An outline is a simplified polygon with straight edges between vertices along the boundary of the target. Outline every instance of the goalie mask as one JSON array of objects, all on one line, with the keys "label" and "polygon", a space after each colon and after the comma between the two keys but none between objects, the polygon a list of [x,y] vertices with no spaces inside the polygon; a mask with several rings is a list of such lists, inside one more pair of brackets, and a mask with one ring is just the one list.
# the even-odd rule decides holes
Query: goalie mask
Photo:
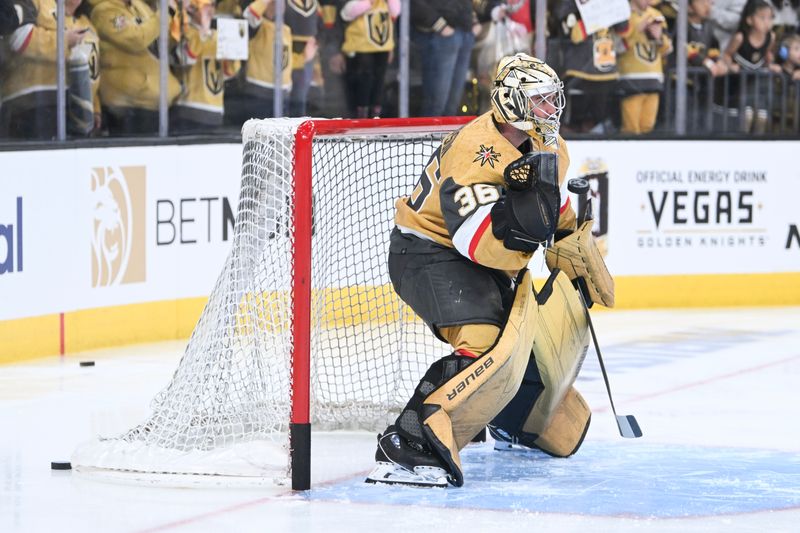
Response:
[{"label": "goalie mask", "polygon": [[492,92],[490,97],[495,118],[500,122],[508,123],[521,130],[539,134],[546,138],[554,138],[558,134],[561,114],[564,108],[565,100],[562,83],[554,70],[541,60],[523,53],[519,53],[513,56],[504,57],[499,64]]}]

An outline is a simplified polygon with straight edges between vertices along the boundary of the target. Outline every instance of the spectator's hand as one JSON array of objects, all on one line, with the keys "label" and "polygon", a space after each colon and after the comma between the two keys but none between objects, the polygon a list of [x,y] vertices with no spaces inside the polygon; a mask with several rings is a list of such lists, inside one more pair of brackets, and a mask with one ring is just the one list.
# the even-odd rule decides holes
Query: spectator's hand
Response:
[{"label": "spectator's hand", "polygon": [[660,22],[653,22],[647,26],[646,34],[653,40],[658,41],[662,40],[661,39],[663,34],[663,28]]},{"label": "spectator's hand", "polygon": [[727,74],[728,70],[727,66],[724,61],[715,61],[708,59],[706,65],[710,72],[713,77],[723,76],[723,75]]},{"label": "spectator's hand", "polygon": [[452,36],[455,32],[454,28],[448,25],[446,25],[440,32],[441,36],[446,37]]},{"label": "spectator's hand", "polygon": [[483,28],[482,24],[478,23],[474,23],[472,26],[471,31],[476,38],[481,32]]},{"label": "spectator's hand", "polygon": [[731,73],[737,74],[740,72],[740,68],[739,64],[734,62],[735,63],[730,64],[727,70]]},{"label": "spectator's hand", "polygon": [[768,69],[772,72],[778,74],[780,74],[782,71],[781,67],[778,64],[772,63],[768,65]]},{"label": "spectator's hand", "polygon": [[498,5],[493,8],[491,12],[491,21],[497,22],[506,18],[507,14],[506,5]]},{"label": "spectator's hand", "polygon": [[102,127],[102,114],[100,113],[95,113],[93,123],[94,121],[94,126],[92,131],[96,134],[99,133]]},{"label": "spectator's hand", "polygon": [[304,58],[305,62],[309,62],[309,61],[313,60],[317,53],[318,49],[318,44],[315,38],[311,37],[307,42],[304,51]]},{"label": "spectator's hand", "polygon": [[340,75],[344,73],[346,69],[346,62],[343,54],[339,53],[330,57],[328,61],[328,65],[331,71],[335,74]]},{"label": "spectator's hand", "polygon": [[637,25],[636,29],[638,33],[645,33],[649,25],[652,23],[653,19],[652,17],[646,17],[641,19]]},{"label": "spectator's hand", "polygon": [[71,49],[82,41],[86,32],[88,31],[88,28],[74,28],[65,30],[65,41],[68,48]]},{"label": "spectator's hand", "polygon": [[800,69],[795,69],[792,73],[791,79],[794,81],[799,81],[800,79]]}]

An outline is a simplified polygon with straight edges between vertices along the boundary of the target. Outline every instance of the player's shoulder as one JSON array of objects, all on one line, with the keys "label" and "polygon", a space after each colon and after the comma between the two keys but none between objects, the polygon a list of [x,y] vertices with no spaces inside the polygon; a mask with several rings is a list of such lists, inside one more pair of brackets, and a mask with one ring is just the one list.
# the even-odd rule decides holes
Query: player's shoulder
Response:
[{"label": "player's shoulder", "polygon": [[443,171],[447,174],[458,178],[459,182],[481,179],[480,175],[490,174],[494,171],[501,173],[503,167],[519,155],[497,129],[491,117],[491,111],[478,117],[453,134],[445,138],[443,142],[440,155]]}]

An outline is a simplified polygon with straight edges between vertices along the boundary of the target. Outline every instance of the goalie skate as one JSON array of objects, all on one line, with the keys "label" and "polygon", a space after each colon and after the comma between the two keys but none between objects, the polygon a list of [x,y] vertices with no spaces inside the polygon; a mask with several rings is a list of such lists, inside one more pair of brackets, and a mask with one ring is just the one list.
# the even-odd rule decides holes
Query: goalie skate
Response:
[{"label": "goalie skate", "polygon": [[446,471],[442,468],[426,466],[419,466],[415,467],[413,472],[397,464],[386,462],[379,462],[366,478],[365,482],[376,484],[390,484],[405,485],[419,487],[437,487],[444,488],[448,484]]},{"label": "goalie skate", "polygon": [[510,435],[502,429],[489,425],[489,432],[494,441],[494,450],[501,451],[510,451],[516,449],[526,449],[528,448],[520,443],[519,442],[518,438]]},{"label": "goalie skate", "polygon": [[439,460],[417,443],[411,443],[398,434],[394,426],[389,426],[383,434],[378,436],[378,445],[375,456],[376,466],[365,481],[369,483],[400,484],[422,487],[445,487],[448,482],[448,474]]}]

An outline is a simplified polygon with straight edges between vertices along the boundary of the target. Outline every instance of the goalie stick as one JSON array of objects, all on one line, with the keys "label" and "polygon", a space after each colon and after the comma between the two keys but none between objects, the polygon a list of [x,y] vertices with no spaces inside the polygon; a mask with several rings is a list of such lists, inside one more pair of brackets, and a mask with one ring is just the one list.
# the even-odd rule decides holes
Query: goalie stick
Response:
[{"label": "goalie stick", "polygon": [[[601,369],[612,410],[621,436],[625,438],[639,438],[643,435],[636,418],[632,415],[618,415],[615,408],[608,378],[595,331],[590,315],[588,302],[585,295],[589,293],[582,278],[577,278],[578,291],[584,308],[585,314],[590,330],[598,361]],[[586,220],[592,219],[591,199],[587,197],[590,187],[587,180],[580,178],[570,179],[567,190],[580,196],[583,201],[584,206],[578,216],[578,227]]]}]

